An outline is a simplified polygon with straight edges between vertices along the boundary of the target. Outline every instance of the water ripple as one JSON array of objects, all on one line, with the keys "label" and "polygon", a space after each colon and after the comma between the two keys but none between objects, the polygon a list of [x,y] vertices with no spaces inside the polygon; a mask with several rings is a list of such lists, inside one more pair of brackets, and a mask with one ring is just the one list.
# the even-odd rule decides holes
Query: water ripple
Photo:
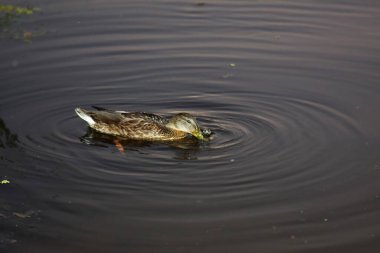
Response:
[{"label": "water ripple", "polygon": [[[194,103],[194,96],[184,96],[172,101],[165,99],[165,105],[160,97],[143,101],[140,97],[139,101],[146,108],[156,108],[155,113],[166,115],[182,111],[190,112],[198,116],[201,126],[212,129],[215,133],[210,141],[195,145],[191,143],[187,145],[144,144],[125,143],[126,153],[120,155],[112,143],[112,139],[89,137],[87,147],[79,141],[86,131],[86,124],[74,115],[72,107],[62,105],[63,101],[53,102],[54,96],[49,98],[52,102],[47,108],[44,102],[38,102],[39,94],[33,94],[30,98],[24,97],[19,106],[25,108],[25,103],[33,103],[39,114],[24,117],[21,122],[25,130],[25,135],[20,137],[20,146],[35,159],[42,161],[58,161],[63,162],[73,169],[62,172],[68,174],[66,178],[82,184],[86,181],[98,182],[102,181],[108,185],[107,180],[113,181],[115,176],[119,177],[112,187],[120,188],[129,177],[136,179],[135,187],[141,189],[152,186],[157,191],[172,195],[189,194],[189,183],[197,188],[196,192],[204,194],[204,190],[212,185],[214,188],[209,197],[223,196],[227,188],[231,196],[240,195],[242,190],[263,193],[274,184],[281,185],[283,190],[291,190],[306,185],[317,184],[344,173],[345,169],[328,170],[342,158],[329,152],[338,146],[330,143],[332,139],[348,144],[362,135],[354,119],[336,108],[310,100],[267,93],[201,94]],[[136,104],[108,104],[104,102],[103,106],[118,109],[129,108],[133,111],[138,109]],[[44,128],[50,129],[49,134],[40,130]],[[192,166],[205,166],[201,171]],[[178,181],[183,183],[173,183],[173,178]],[[172,162],[175,157],[179,162]],[[92,97],[86,97],[90,102]],[[181,100],[181,106],[176,106]],[[209,107],[208,111],[201,110]]]}]

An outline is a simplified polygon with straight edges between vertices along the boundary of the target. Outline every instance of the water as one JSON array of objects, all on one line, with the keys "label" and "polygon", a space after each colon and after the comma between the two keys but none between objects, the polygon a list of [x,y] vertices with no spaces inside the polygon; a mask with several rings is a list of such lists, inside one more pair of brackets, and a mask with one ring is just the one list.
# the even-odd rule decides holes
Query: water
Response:
[{"label": "water", "polygon": [[[377,1],[211,1],[55,1],[35,0],[27,3],[42,9],[40,13],[19,19],[13,24],[13,28],[43,30],[31,43],[9,39],[1,39],[0,68],[0,180],[7,179],[11,184],[0,184],[0,250],[8,252],[333,252],[380,252],[380,208],[380,119],[380,59],[380,6]],[[125,152],[119,153],[111,138],[90,133],[84,122],[75,115],[74,108],[80,106],[88,108],[92,105],[131,111],[143,111],[166,115],[181,112],[189,112],[195,115],[202,126],[212,129],[215,134],[210,142],[176,144],[124,143]],[[26,4],[23,0],[12,4]]]}]

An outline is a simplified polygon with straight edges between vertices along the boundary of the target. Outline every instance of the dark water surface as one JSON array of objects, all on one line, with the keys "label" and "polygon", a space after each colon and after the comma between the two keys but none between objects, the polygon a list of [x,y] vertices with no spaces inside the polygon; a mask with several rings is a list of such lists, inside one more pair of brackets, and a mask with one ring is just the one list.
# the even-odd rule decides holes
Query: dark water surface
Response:
[{"label": "dark water surface", "polygon": [[[58,1],[36,0],[32,1],[9,1],[16,4],[40,7],[43,12],[21,18],[14,25],[22,29],[42,29],[46,32],[29,43],[10,39],[0,40],[0,180],[7,179],[11,183],[0,185],[0,252],[226,252],[380,252],[380,1],[207,1],[203,2],[191,1]],[[143,111],[167,115],[178,112],[189,112],[197,115],[202,126],[212,129],[215,133],[212,140],[204,143],[178,145],[125,143],[125,153],[120,153],[110,139],[88,133],[85,123],[74,114],[74,107],[93,105],[129,111]]]}]

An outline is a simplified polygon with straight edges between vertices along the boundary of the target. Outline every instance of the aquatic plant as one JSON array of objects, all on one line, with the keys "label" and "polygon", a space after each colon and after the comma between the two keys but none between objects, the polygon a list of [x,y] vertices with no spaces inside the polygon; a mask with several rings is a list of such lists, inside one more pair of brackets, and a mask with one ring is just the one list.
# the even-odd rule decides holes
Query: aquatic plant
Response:
[{"label": "aquatic plant", "polygon": [[0,27],[1,29],[0,34],[0,38],[11,38],[16,40],[21,39],[25,42],[31,42],[32,38],[43,34],[45,32],[37,31],[27,31],[20,28],[14,27],[14,23],[23,16],[31,15],[41,10],[39,8],[29,7],[22,7],[11,5],[4,5],[0,4]]},{"label": "aquatic plant", "polygon": [[30,15],[40,10],[37,8],[26,7],[21,7],[10,5],[1,5],[0,3],[0,11],[1,13],[5,13],[17,15]]}]

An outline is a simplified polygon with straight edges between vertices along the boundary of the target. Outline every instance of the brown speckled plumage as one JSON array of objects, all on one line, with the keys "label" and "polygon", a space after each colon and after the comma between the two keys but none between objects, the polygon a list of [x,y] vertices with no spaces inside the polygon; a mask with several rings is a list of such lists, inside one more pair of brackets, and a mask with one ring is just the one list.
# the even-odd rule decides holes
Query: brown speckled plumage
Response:
[{"label": "brown speckled plumage", "polygon": [[[163,117],[153,114],[138,112],[108,111],[108,110],[102,109],[98,111],[89,111],[79,108],[75,110],[80,117],[89,123],[90,127],[100,132],[129,139],[140,140],[152,140],[169,141],[182,139],[189,136],[189,132],[179,130],[170,126],[174,125],[172,121]],[[188,114],[178,114],[173,118],[184,118],[189,123],[188,117],[195,124],[194,129],[197,129],[196,133],[191,133],[199,139],[203,139],[200,129],[195,120]]]}]

